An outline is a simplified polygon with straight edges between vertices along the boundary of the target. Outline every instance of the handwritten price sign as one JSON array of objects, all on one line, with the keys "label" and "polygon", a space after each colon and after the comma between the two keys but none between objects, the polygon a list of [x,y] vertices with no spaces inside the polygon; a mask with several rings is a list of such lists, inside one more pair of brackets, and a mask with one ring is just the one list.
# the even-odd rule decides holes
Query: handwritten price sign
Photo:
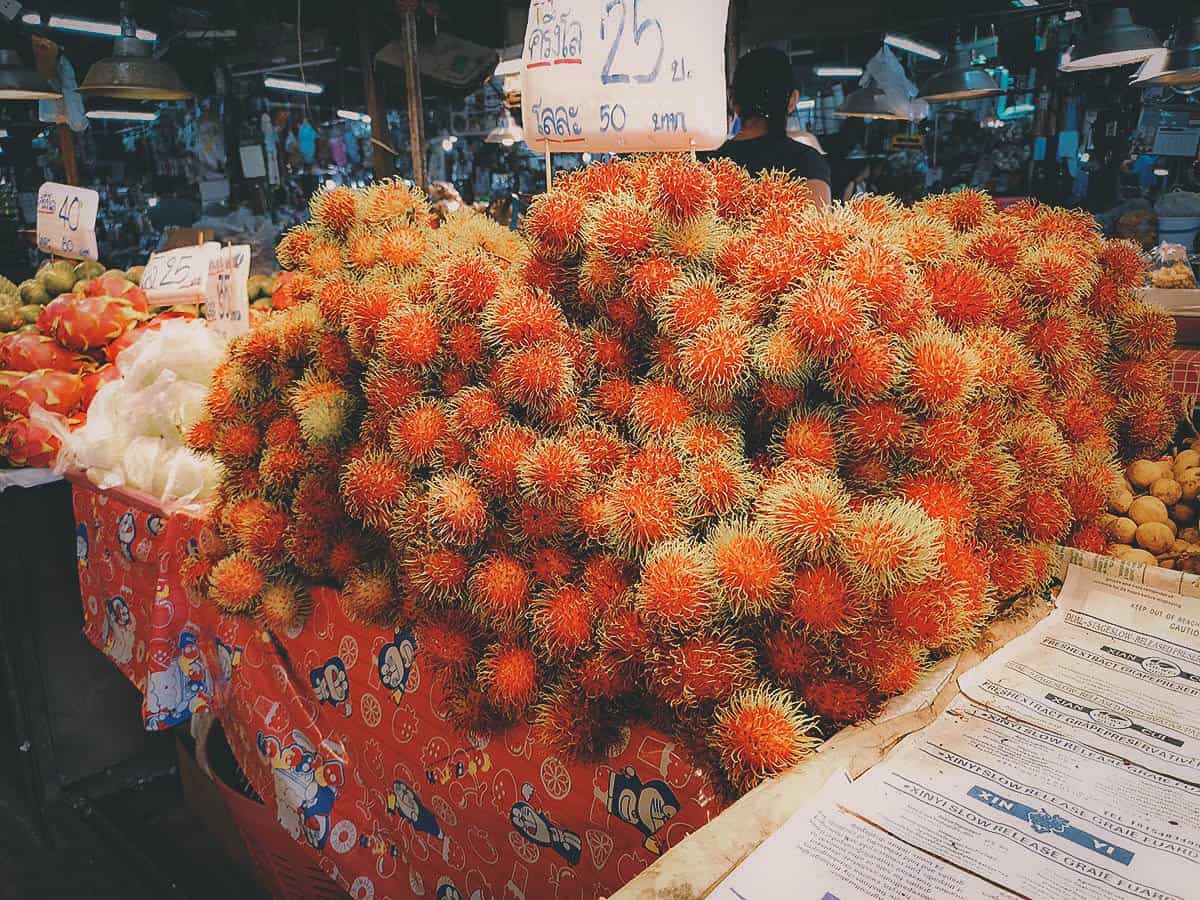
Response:
[{"label": "handwritten price sign", "polygon": [[37,242],[40,252],[75,259],[96,259],[98,255],[95,230],[99,199],[98,193],[93,190],[46,181],[39,190],[37,204]]},{"label": "handwritten price sign", "polygon": [[524,71],[522,93],[525,139],[537,151],[578,152],[680,151],[713,149],[724,141],[727,129],[724,70],[724,42],[728,3],[721,0],[592,0],[588,3],[565,0],[535,0],[531,3],[523,52]]},{"label": "handwritten price sign", "polygon": [[205,315],[209,326],[231,339],[246,334],[249,329],[249,305],[247,289],[247,280],[249,276],[251,251],[248,244],[220,248],[213,253],[209,265]]},{"label": "handwritten price sign", "polygon": [[199,302],[207,298],[210,265],[213,254],[220,248],[218,244],[211,242],[205,244],[180,248],[152,254],[142,275],[141,286],[151,303],[168,305],[177,302]]}]

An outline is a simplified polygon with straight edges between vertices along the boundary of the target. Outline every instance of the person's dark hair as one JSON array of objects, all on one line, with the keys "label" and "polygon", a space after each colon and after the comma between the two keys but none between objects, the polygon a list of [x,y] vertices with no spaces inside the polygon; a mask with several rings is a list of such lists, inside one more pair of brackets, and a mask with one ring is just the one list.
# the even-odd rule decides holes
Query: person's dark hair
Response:
[{"label": "person's dark hair", "polygon": [[734,102],[743,121],[754,117],[766,119],[769,133],[784,134],[786,130],[789,99],[794,88],[794,73],[788,56],[780,50],[773,48],[760,48],[744,54],[737,63],[732,86]]}]

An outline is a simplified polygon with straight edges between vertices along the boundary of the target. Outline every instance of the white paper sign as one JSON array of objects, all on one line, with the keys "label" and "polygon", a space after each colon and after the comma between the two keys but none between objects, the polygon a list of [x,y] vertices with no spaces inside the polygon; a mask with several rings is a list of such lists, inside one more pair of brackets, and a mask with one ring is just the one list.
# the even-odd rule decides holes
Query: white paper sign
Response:
[{"label": "white paper sign", "polygon": [[95,260],[98,255],[95,228],[99,199],[98,193],[94,190],[46,181],[39,190],[37,204],[37,221],[36,228],[38,249],[44,253],[70,258]]},{"label": "white paper sign", "polygon": [[726,137],[725,46],[727,0],[591,0],[535,0],[531,3],[523,51],[522,102],[525,140],[533,150],[608,152],[705,150],[718,147]]},{"label": "white paper sign", "polygon": [[212,254],[209,266],[207,297],[205,315],[210,326],[230,339],[246,334],[249,329],[249,305],[247,289],[251,252],[249,245],[235,245],[221,248]]},{"label": "white paper sign", "polygon": [[190,246],[152,254],[142,275],[141,285],[150,302],[157,303],[200,301],[207,298],[210,260],[220,245],[210,242],[202,245]]}]

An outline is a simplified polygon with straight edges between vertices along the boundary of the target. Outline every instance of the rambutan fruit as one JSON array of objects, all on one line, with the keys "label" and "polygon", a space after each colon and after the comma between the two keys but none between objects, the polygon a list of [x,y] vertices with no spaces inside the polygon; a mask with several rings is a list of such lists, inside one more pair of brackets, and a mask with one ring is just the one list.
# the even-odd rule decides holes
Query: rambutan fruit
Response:
[{"label": "rambutan fruit", "polygon": [[587,595],[582,588],[574,584],[565,584],[544,590],[532,606],[531,621],[531,631],[535,647],[549,660],[560,661],[569,659],[588,648],[592,640],[594,613]]},{"label": "rambutan fruit", "polygon": [[355,223],[358,215],[358,194],[350,188],[339,186],[329,189],[319,191],[313,194],[310,200],[310,208],[314,222],[322,227],[339,235],[345,235]]},{"label": "rambutan fruit", "polygon": [[584,198],[565,190],[556,190],[542,195],[531,205],[524,216],[522,226],[524,230],[538,245],[542,252],[554,255],[569,255],[575,252],[581,244],[583,223],[587,207]]},{"label": "rambutan fruit", "polygon": [[[802,282],[812,271],[812,265],[795,252],[795,246],[792,241],[780,238],[760,237],[751,241],[744,251],[744,261],[736,273],[737,284],[749,297],[774,304],[777,299]],[[730,253],[733,249],[727,243],[723,251]]]},{"label": "rambutan fruit", "polygon": [[837,567],[826,565],[800,567],[793,575],[786,609],[794,622],[805,626],[814,634],[849,633],[863,619],[868,605],[866,599],[847,579],[843,571]]},{"label": "rambutan fruit", "polygon": [[377,265],[381,257],[381,238],[368,227],[360,227],[352,230],[347,239],[347,257],[351,267],[361,272],[367,272]]},{"label": "rambutan fruit", "polygon": [[300,515],[294,517],[289,524],[285,537],[285,544],[290,558],[297,568],[310,577],[322,577],[327,570],[327,559],[331,541],[327,525],[308,516]]},{"label": "rambutan fruit", "polygon": [[487,339],[498,347],[510,349],[531,346],[540,342],[556,339],[565,332],[565,323],[561,310],[547,295],[527,290],[507,290],[503,288],[487,304],[483,311],[482,322]]},{"label": "rambutan fruit", "polygon": [[922,671],[922,655],[919,647],[912,641],[901,636],[890,623],[877,620],[866,625],[843,642],[846,657],[853,665],[881,693],[888,696],[904,692],[915,684]]},{"label": "rambutan fruit", "polygon": [[674,480],[679,478],[683,471],[683,462],[677,453],[667,445],[648,443],[639,450],[628,457],[621,466],[619,474],[630,479],[652,481]]},{"label": "rambutan fruit", "polygon": [[781,315],[806,351],[824,360],[833,359],[845,346],[849,339],[866,329],[869,323],[864,297],[845,279],[828,272],[813,279],[787,297]]},{"label": "rambutan fruit", "polygon": [[1090,270],[1069,253],[1062,252],[1065,248],[1061,242],[1046,241],[1031,248],[1023,253],[1018,263],[1018,274],[1029,295],[1048,304],[1072,304],[1085,295],[1098,276],[1098,269],[1093,265]]},{"label": "rambutan fruit", "polygon": [[790,474],[771,480],[761,491],[755,505],[757,519],[763,534],[785,551],[811,558],[822,558],[830,554],[841,539],[850,519],[848,493],[835,477],[823,474],[804,475]]},{"label": "rambutan fruit", "polygon": [[651,188],[654,206],[673,222],[683,222],[712,211],[716,206],[716,179],[708,167],[683,154],[669,154],[657,158],[651,166]]},{"label": "rambutan fruit", "polygon": [[618,697],[633,690],[634,680],[631,670],[632,666],[624,661],[612,650],[600,649],[584,655],[578,662],[575,669],[575,678],[580,690],[589,699]]},{"label": "rambutan fruit", "polygon": [[912,584],[899,586],[888,595],[884,607],[899,633],[926,646],[943,646],[951,637],[957,624],[955,605],[958,599],[952,585],[939,577]]},{"label": "rambutan fruit", "polygon": [[300,425],[305,441],[312,445],[330,444],[344,440],[348,435],[349,421],[355,410],[356,404],[354,397],[341,382],[315,373],[308,373],[297,382],[288,396],[288,402]]},{"label": "rambutan fruit", "polygon": [[682,274],[681,269],[670,259],[659,256],[651,256],[633,264],[627,270],[625,280],[625,293],[637,303],[647,307],[653,307],[663,298],[675,289],[675,284]]},{"label": "rambutan fruit", "polygon": [[781,602],[789,585],[789,575],[781,546],[772,540],[766,529],[743,518],[722,520],[707,535],[705,544],[711,548],[716,583],[722,599],[737,616],[749,617],[774,610]]},{"label": "rambutan fruit", "polygon": [[436,361],[443,344],[442,322],[437,313],[429,307],[409,305],[392,312],[379,327],[377,347],[383,358],[399,367],[419,372]]},{"label": "rambutan fruit", "polygon": [[1017,521],[1025,533],[1034,541],[1053,542],[1065,536],[1072,526],[1072,510],[1062,492],[1051,486],[1030,486],[1025,491],[1017,511]]},{"label": "rambutan fruit", "polygon": [[716,454],[727,453],[741,454],[743,450],[743,441],[741,435],[731,427],[721,420],[701,417],[691,419],[674,432],[672,437],[675,447],[681,452],[694,458],[699,459]]},{"label": "rambutan fruit", "polygon": [[313,363],[318,371],[332,378],[338,379],[346,377],[351,373],[354,363],[353,356],[347,341],[340,335],[332,333],[321,333],[316,336],[312,350]]},{"label": "rambutan fruit", "polygon": [[539,691],[539,675],[537,659],[531,649],[516,643],[496,642],[486,649],[476,668],[478,685],[490,703],[507,715],[517,716],[533,704]]},{"label": "rambutan fruit", "polygon": [[546,503],[569,503],[579,497],[585,489],[588,480],[587,459],[568,440],[561,438],[547,438],[530,447],[522,456],[517,468],[518,484],[525,495],[538,501]]},{"label": "rambutan fruit", "polygon": [[910,294],[911,271],[903,255],[895,246],[882,242],[867,241],[853,246],[836,262],[836,271],[847,286],[858,293],[872,309],[882,316],[889,304]]},{"label": "rambutan fruit", "polygon": [[403,181],[389,179],[373,183],[367,188],[364,195],[363,216],[366,221],[377,224],[418,221],[423,221],[427,208],[423,197],[419,191],[409,187]]},{"label": "rambutan fruit", "polygon": [[261,448],[261,436],[258,428],[248,422],[235,422],[218,430],[212,447],[220,459],[228,466],[237,466],[249,464],[255,459]]},{"label": "rambutan fruit", "polygon": [[424,616],[416,625],[416,636],[423,663],[428,662],[436,673],[450,680],[457,680],[467,674],[478,662],[478,654],[475,643],[475,630],[467,617],[456,609]]},{"label": "rambutan fruit", "polygon": [[1169,349],[1174,345],[1176,332],[1175,319],[1167,310],[1148,304],[1140,304],[1131,308],[1116,323],[1114,329],[1115,344],[1128,355],[1139,357],[1149,357]]},{"label": "rambutan fruit", "polygon": [[504,411],[492,389],[481,387],[468,387],[455,394],[449,404],[448,421],[451,433],[456,437],[467,442],[473,442],[490,429],[500,424],[504,417]]},{"label": "rambutan fruit", "polygon": [[458,314],[473,315],[481,311],[495,294],[500,282],[500,270],[496,263],[485,253],[478,251],[452,254],[435,273],[435,283],[439,298]]},{"label": "rambutan fruit", "polygon": [[794,387],[802,387],[812,373],[814,361],[804,350],[795,334],[787,327],[778,326],[767,329],[759,329],[755,336],[752,352],[752,358],[755,371],[769,382]]},{"label": "rambutan fruit", "polygon": [[985,326],[993,321],[997,306],[997,295],[993,280],[982,268],[964,260],[951,260],[925,269],[921,277],[924,289],[929,295],[934,310],[948,326],[956,330]]},{"label": "rambutan fruit", "polygon": [[636,595],[636,604],[643,620],[653,627],[693,631],[710,623],[717,610],[715,569],[710,548],[688,539],[676,539],[655,545],[644,559]]},{"label": "rambutan fruit", "polygon": [[876,704],[868,687],[848,678],[836,676],[825,676],[805,684],[801,692],[806,707],[813,713],[826,719],[839,726],[851,724],[870,717],[875,712]]},{"label": "rambutan fruit", "polygon": [[345,257],[339,245],[330,241],[316,240],[309,247],[303,262],[303,271],[312,278],[318,280],[330,277],[341,273],[345,266]]},{"label": "rambutan fruit", "polygon": [[773,690],[763,684],[737,692],[716,714],[710,739],[731,782],[741,790],[749,789],[762,780],[792,768],[816,747],[819,741],[811,734],[815,721],[803,714],[800,705],[787,690]]},{"label": "rambutan fruit", "polygon": [[596,606],[606,612],[614,607],[618,602],[633,586],[633,579],[628,561],[619,556],[606,552],[599,552],[589,556],[583,563],[581,579],[584,586]]},{"label": "rambutan fruit", "polygon": [[267,584],[266,573],[262,562],[245,553],[237,552],[215,562],[209,575],[209,599],[224,613],[235,615],[249,614],[255,609]]},{"label": "rambutan fruit", "polygon": [[905,217],[893,226],[891,235],[896,244],[904,250],[912,260],[919,264],[930,265],[948,257],[953,252],[955,245],[955,236],[951,227],[946,223],[928,216],[918,214]]},{"label": "rambutan fruit", "polygon": [[1144,283],[1147,264],[1145,255],[1140,246],[1131,240],[1107,240],[1101,249],[1100,261],[1106,275],[1118,286],[1123,289],[1132,289],[1140,287]]},{"label": "rambutan fruit", "polygon": [[847,340],[842,351],[829,363],[826,373],[826,378],[831,389],[839,399],[853,401],[874,399],[888,392],[896,381],[900,370],[900,362],[895,343],[888,335],[873,331],[855,334]]},{"label": "rambutan fruit", "polygon": [[658,698],[674,707],[688,709],[702,703],[721,702],[751,681],[755,669],[753,652],[747,644],[731,634],[707,632],[690,637],[674,639],[666,638],[658,643],[650,660],[650,689]]},{"label": "rambutan fruit", "polygon": [[694,334],[698,329],[715,321],[720,317],[724,301],[724,290],[714,278],[697,276],[676,279],[659,297],[654,307],[655,316],[660,325],[669,335],[684,337]]},{"label": "rambutan fruit", "polygon": [[991,219],[996,213],[995,202],[991,195],[981,190],[963,189],[946,194],[945,218],[957,231],[964,232],[979,228]]},{"label": "rambutan fruit", "polygon": [[1071,462],[1072,452],[1051,418],[1042,415],[1032,414],[1013,419],[1005,433],[1008,451],[1018,466],[1023,480],[1034,481],[1057,481],[1066,475]]},{"label": "rambutan fruit", "polygon": [[214,421],[206,414],[193,422],[186,430],[184,437],[184,443],[188,448],[200,452],[208,452],[214,449],[217,436],[217,432]]},{"label": "rambutan fruit", "polygon": [[868,501],[851,513],[840,548],[849,575],[865,589],[889,591],[901,585],[922,581],[938,575],[939,549],[943,530],[941,524],[927,515],[922,508],[913,502],[896,498]]},{"label": "rambutan fruit", "polygon": [[914,475],[906,478],[899,484],[899,496],[920,506],[928,516],[941,522],[947,532],[956,532],[974,525],[974,504],[969,490],[959,482],[930,475]]},{"label": "rambutan fruit", "polygon": [[572,430],[565,435],[566,442],[584,457],[586,469],[593,477],[604,478],[611,474],[629,455],[629,444],[615,432],[604,427],[588,426],[581,426]]},{"label": "rambutan fruit", "polygon": [[463,552],[454,548],[436,545],[419,548],[405,559],[404,574],[408,582],[421,598],[434,602],[441,602],[456,596],[466,583],[469,564]]},{"label": "rambutan fruit", "polygon": [[608,733],[620,728],[615,722],[601,724],[595,720],[596,711],[579,693],[573,684],[568,686],[560,684],[538,703],[533,714],[532,734],[539,745],[552,752],[562,754],[571,759],[598,757],[602,752],[597,745],[606,743],[605,739],[598,739],[597,732],[603,730]]},{"label": "rambutan fruit", "polygon": [[325,562],[327,572],[340,581],[347,579],[350,573],[365,562],[367,554],[366,549],[356,533],[339,532],[334,534],[330,540]]},{"label": "rambutan fruit", "polygon": [[368,410],[374,413],[390,415],[403,410],[422,393],[423,384],[419,377],[410,373],[399,371],[380,360],[376,360],[369,366],[362,384],[363,394]]},{"label": "rambutan fruit", "polygon": [[628,259],[646,251],[654,238],[655,226],[651,212],[629,196],[616,195],[596,201],[589,211],[584,227],[584,234],[587,245],[610,257],[619,260]]},{"label": "rambutan fruit", "polygon": [[262,591],[258,612],[264,622],[270,627],[278,631],[289,631],[300,627],[308,617],[312,604],[308,591],[295,578],[286,577],[273,580]]},{"label": "rambutan fruit", "polygon": [[229,503],[225,508],[224,515],[230,531],[239,544],[259,559],[276,563],[281,561],[284,551],[284,535],[289,520],[283,509],[259,497],[248,496]]},{"label": "rambutan fruit", "polygon": [[518,467],[526,451],[536,443],[537,435],[533,430],[507,423],[502,423],[481,438],[471,461],[473,467],[493,494],[499,496],[507,496],[516,492]]},{"label": "rambutan fruit", "polygon": [[682,501],[674,486],[667,482],[622,478],[611,485],[606,502],[604,523],[609,540],[617,549],[629,555],[638,556],[649,550],[654,544],[683,536],[688,524]]},{"label": "rambutan fruit", "polygon": [[427,248],[426,236],[417,227],[397,226],[383,232],[380,248],[380,256],[386,263],[398,268],[403,268],[417,265],[422,259]]},{"label": "rambutan fruit", "polygon": [[701,517],[718,517],[744,511],[757,492],[759,480],[742,454],[728,451],[708,455],[690,463],[686,470],[684,493],[695,514]]},{"label": "rambutan fruit", "polygon": [[991,514],[1009,509],[1017,501],[1020,479],[1020,469],[1010,455],[1001,450],[995,448],[982,451],[969,459],[960,472],[962,483],[969,486],[976,505],[980,512]]},{"label": "rambutan fruit", "polygon": [[703,326],[681,343],[679,362],[684,384],[692,391],[702,397],[730,397],[742,388],[751,376],[751,333],[747,327],[735,319],[724,317]]},{"label": "rambutan fruit", "polygon": [[712,214],[706,214],[684,222],[674,223],[668,222],[657,232],[652,247],[652,252],[657,252],[674,257],[684,264],[692,266],[707,266],[724,241],[727,230],[723,223]]},{"label": "rambutan fruit", "polygon": [[380,625],[391,625],[401,606],[391,569],[386,564],[368,564],[354,569],[347,574],[343,588],[339,595],[345,614],[353,621],[365,624]]},{"label": "rambutan fruit", "polygon": [[825,664],[824,649],[815,643],[806,633],[785,628],[775,628],[764,635],[759,646],[762,663],[765,670],[787,685],[795,685],[807,681],[819,674]]},{"label": "rambutan fruit", "polygon": [[532,573],[526,565],[515,557],[505,553],[493,553],[475,564],[468,582],[468,592],[477,619],[493,627],[512,628],[525,616],[531,600],[532,584]]},{"label": "rambutan fruit", "polygon": [[428,400],[416,402],[394,417],[388,427],[388,442],[391,449],[405,465],[416,466],[427,465],[432,462],[448,435],[448,421],[445,406],[437,401]]},{"label": "rambutan fruit", "polygon": [[1068,542],[1069,546],[1084,550],[1099,555],[1105,555],[1109,545],[1108,536],[1104,527],[1098,522],[1093,521],[1076,527],[1071,534]]},{"label": "rambutan fruit", "polygon": [[578,269],[577,291],[580,302],[591,307],[598,307],[607,299],[614,296],[621,287],[623,266],[600,253],[586,253]]},{"label": "rambutan fruit", "polygon": [[635,389],[628,413],[631,425],[642,435],[665,437],[684,424],[693,414],[692,404],[680,390],[664,382],[645,382]]},{"label": "rambutan fruit", "polygon": [[462,474],[452,473],[435,476],[431,481],[426,494],[430,527],[439,540],[458,546],[470,546],[482,538],[488,523],[486,500],[476,484]]},{"label": "rambutan fruit", "polygon": [[997,222],[985,226],[968,236],[964,252],[967,257],[981,261],[1000,271],[1007,272],[1013,270],[1021,254],[1027,245],[1028,239],[1022,230],[1013,228],[1007,223]]},{"label": "rambutan fruit", "polygon": [[542,546],[533,551],[530,565],[536,583],[542,585],[557,585],[567,580],[575,570],[577,563],[576,557],[562,546]]},{"label": "rambutan fruit", "polygon": [[317,235],[316,229],[310,226],[303,225],[290,228],[281,238],[276,249],[276,257],[281,267],[285,269],[296,269],[300,267]]},{"label": "rambutan fruit", "polygon": [[922,421],[915,431],[915,439],[909,452],[914,460],[931,469],[951,472],[958,471],[977,450],[980,440],[978,432],[959,416],[954,414],[932,416]]},{"label": "rambutan fruit", "polygon": [[746,217],[750,210],[749,202],[751,182],[750,176],[744,168],[731,160],[722,158],[714,158],[705,163],[713,178],[713,193],[716,203],[716,209],[719,215],[730,220],[738,220]]},{"label": "rambutan fruit", "polygon": [[387,455],[374,451],[368,451],[349,460],[341,470],[339,486],[341,499],[348,514],[370,528],[383,530],[387,528],[396,510],[404,501],[414,484],[408,470],[397,464]]},{"label": "rambutan fruit", "polygon": [[907,368],[903,391],[907,399],[928,412],[951,412],[961,409],[970,398],[977,384],[974,359],[958,337],[939,328],[929,327],[914,336],[907,344]]},{"label": "rambutan fruit", "polygon": [[1130,401],[1119,412],[1122,422],[1121,429],[1130,450],[1145,456],[1154,456],[1163,449],[1174,433],[1177,423],[1175,410],[1179,409],[1178,397],[1173,394],[1160,394],[1142,399]]},{"label": "rambutan fruit", "polygon": [[575,386],[573,361],[568,353],[558,345],[548,342],[514,351],[501,359],[497,368],[498,383],[501,393],[508,401],[534,409],[543,409],[572,391]]}]

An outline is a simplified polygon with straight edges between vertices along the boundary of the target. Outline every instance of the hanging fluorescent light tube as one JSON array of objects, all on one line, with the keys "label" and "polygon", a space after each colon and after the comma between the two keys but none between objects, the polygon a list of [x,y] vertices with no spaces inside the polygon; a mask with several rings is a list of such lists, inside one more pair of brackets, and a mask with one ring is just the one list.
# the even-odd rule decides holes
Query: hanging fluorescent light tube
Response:
[{"label": "hanging fluorescent light tube", "polygon": [[0,128],[0,139],[6,139],[9,137],[9,133],[7,129]]},{"label": "hanging fluorescent light tube", "polygon": [[[69,31],[112,37],[120,37],[122,32],[119,24],[65,16],[51,15],[46,23],[48,28]],[[157,40],[157,34],[152,31],[140,28],[136,30],[135,37],[141,40],[153,42]]]},{"label": "hanging fluorescent light tube", "polygon": [[1032,8],[1040,5],[1039,0],[1012,0],[1012,5],[1019,8]]},{"label": "hanging fluorescent light tube", "polygon": [[318,95],[323,93],[324,89],[323,84],[275,77],[264,77],[264,84],[267,88]]},{"label": "hanging fluorescent light tube", "polygon": [[805,98],[797,101],[795,108],[797,110],[806,110],[815,108],[816,104],[815,99],[809,98]]},{"label": "hanging fluorescent light tube", "polygon": [[816,66],[813,71],[816,76],[821,77],[834,77],[838,78],[861,77],[863,73],[862,67],[848,66]]},{"label": "hanging fluorescent light tube", "polygon": [[1071,21],[1079,19],[1083,16],[1081,10],[1069,10],[1064,13],[1064,21]]},{"label": "hanging fluorescent light tube", "polygon": [[357,121],[369,124],[372,118],[366,114],[350,110],[342,109],[338,109],[336,113],[338,117],[353,121]]},{"label": "hanging fluorescent light tube", "polygon": [[88,110],[86,114],[87,118],[97,120],[143,121],[148,122],[157,120],[158,116],[157,112],[130,110],[116,110],[99,109],[95,110]]},{"label": "hanging fluorescent light tube", "polygon": [[26,12],[21,15],[21,21],[24,23],[29,25],[40,26],[42,22],[40,14],[36,12]]},{"label": "hanging fluorescent light tube", "polygon": [[886,34],[883,40],[884,44],[916,55],[935,60],[941,60],[944,54],[935,48],[921,43],[901,35]]}]

